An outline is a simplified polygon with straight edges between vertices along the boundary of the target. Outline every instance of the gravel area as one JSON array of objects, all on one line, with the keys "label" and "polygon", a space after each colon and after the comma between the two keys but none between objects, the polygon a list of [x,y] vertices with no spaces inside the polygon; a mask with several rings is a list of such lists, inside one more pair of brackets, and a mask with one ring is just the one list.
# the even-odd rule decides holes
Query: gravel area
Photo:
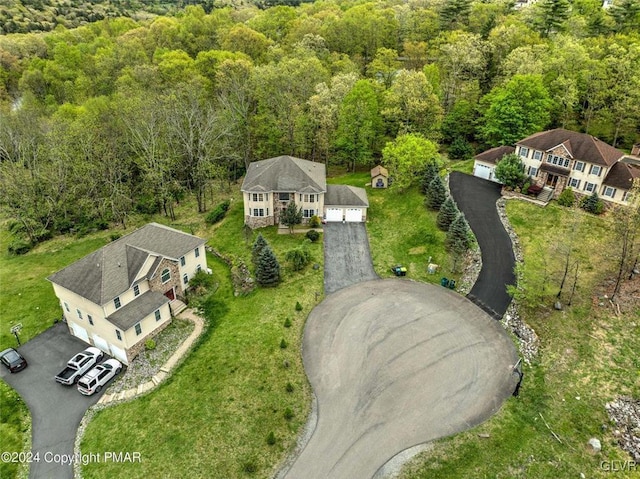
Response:
[{"label": "gravel area", "polygon": [[628,397],[621,397],[616,400],[606,404],[605,407],[611,420],[617,426],[613,433],[622,449],[628,452],[636,462],[640,463],[640,400],[636,400]]},{"label": "gravel area", "polygon": [[154,338],[156,342],[156,348],[152,350],[144,350],[135,358],[123,374],[120,375],[109,387],[107,393],[112,394],[136,387],[150,380],[159,371],[162,366],[191,333],[194,328],[194,324],[190,321],[174,318],[171,324]]}]

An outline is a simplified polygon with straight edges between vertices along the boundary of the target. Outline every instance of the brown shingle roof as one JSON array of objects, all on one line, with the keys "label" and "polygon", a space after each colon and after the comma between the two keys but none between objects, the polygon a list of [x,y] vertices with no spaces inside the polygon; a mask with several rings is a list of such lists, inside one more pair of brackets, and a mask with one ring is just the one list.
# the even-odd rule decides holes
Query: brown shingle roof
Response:
[{"label": "brown shingle roof", "polygon": [[370,173],[372,178],[377,177],[375,176],[381,175],[387,177],[389,176],[388,171],[387,169],[380,165],[377,165],[372,169]]},{"label": "brown shingle roof", "polygon": [[515,152],[515,148],[511,146],[499,146],[486,151],[479,154],[474,157],[475,160],[487,163],[497,164],[498,161],[504,156]]},{"label": "brown shingle roof", "polygon": [[603,183],[603,184],[617,188],[627,190],[631,189],[633,179],[640,178],[640,167],[635,166],[624,162],[618,162],[613,165]]},{"label": "brown shingle roof", "polygon": [[594,164],[606,166],[610,166],[619,160],[625,153],[590,135],[569,130],[561,129],[555,129],[534,134],[518,142],[516,144],[543,151],[549,151],[560,145],[565,147],[573,158]]}]

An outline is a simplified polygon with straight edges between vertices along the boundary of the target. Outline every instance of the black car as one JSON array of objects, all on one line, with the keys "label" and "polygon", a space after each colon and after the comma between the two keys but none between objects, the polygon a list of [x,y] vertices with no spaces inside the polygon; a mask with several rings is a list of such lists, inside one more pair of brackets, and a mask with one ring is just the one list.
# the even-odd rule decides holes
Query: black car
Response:
[{"label": "black car", "polygon": [[9,370],[12,373],[18,372],[22,370],[27,367],[27,362],[23,356],[19,352],[13,348],[8,348],[0,353],[0,360]]}]

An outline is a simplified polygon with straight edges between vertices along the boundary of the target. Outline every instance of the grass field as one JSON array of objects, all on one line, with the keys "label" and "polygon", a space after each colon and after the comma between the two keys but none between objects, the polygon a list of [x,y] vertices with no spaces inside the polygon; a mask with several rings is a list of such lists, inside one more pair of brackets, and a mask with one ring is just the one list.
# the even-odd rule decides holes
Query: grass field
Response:
[{"label": "grass field", "polygon": [[[511,201],[507,207],[508,215],[520,238],[525,254],[524,276],[530,298],[523,315],[540,337],[541,350],[536,364],[526,368],[520,396],[509,400],[495,417],[471,431],[437,442],[434,449],[420,457],[403,474],[403,479],[430,478],[525,478],[548,479],[580,477],[580,472],[589,478],[622,477],[640,477],[640,471],[611,473],[606,468],[610,461],[631,459],[617,444],[604,405],[620,395],[640,396],[640,310],[618,318],[609,308],[599,307],[591,292],[604,280],[612,264],[609,232],[605,219],[551,205],[543,209],[527,203]],[[559,312],[552,308],[561,278],[563,253],[572,250],[571,261],[578,260],[581,264],[577,290],[571,306]],[[586,446],[591,437],[600,438],[603,450],[600,454],[590,453]],[[578,234],[570,249],[566,244],[575,223]],[[570,292],[566,288],[561,300],[566,304]]]}]

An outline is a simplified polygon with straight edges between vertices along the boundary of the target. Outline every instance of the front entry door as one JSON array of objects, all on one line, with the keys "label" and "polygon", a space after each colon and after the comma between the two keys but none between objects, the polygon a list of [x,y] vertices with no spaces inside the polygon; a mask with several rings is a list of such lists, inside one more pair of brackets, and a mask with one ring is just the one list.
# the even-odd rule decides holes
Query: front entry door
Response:
[{"label": "front entry door", "polygon": [[175,295],[174,288],[173,288],[163,294],[172,301],[175,300]]},{"label": "front entry door", "polygon": [[546,184],[546,186],[548,186],[552,188],[555,188],[556,185],[558,180],[558,175],[548,174]]}]

